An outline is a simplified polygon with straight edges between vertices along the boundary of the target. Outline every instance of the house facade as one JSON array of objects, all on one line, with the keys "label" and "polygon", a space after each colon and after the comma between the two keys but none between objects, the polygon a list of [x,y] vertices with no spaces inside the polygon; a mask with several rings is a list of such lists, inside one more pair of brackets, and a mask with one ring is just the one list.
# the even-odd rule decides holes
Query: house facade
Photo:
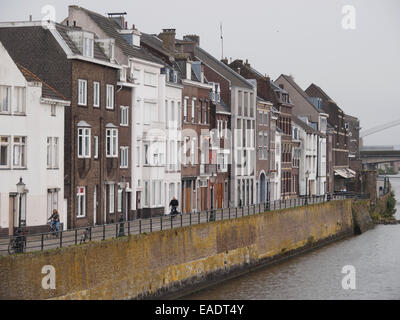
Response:
[{"label": "house facade", "polygon": [[[64,108],[70,108],[70,103],[66,97],[51,87],[35,74],[12,58],[17,54],[12,46],[5,44],[10,49],[10,54],[0,41],[0,187],[0,235],[13,235],[18,227],[22,227],[30,232],[44,232],[48,230],[47,222],[54,208],[58,210],[65,230],[67,226],[66,206],[64,200],[64,149]],[[21,179],[25,186],[25,193],[17,194],[17,184]]]},{"label": "house facade", "polygon": [[300,117],[306,122],[308,126],[321,133],[316,135],[317,140],[316,142],[317,162],[315,167],[316,169],[316,178],[311,189],[314,195],[323,195],[328,191],[326,163],[327,165],[327,156],[326,158],[327,148],[326,135],[328,114],[323,111],[318,105],[315,106],[310,98],[300,87],[291,76],[281,74],[275,81],[276,83],[287,91],[293,104],[292,113],[295,117]]},{"label": "house facade", "polygon": [[345,127],[345,113],[321,88],[314,84],[311,84],[305,91],[310,98],[313,104],[328,114],[328,123],[332,129],[332,152],[333,174],[333,191],[346,191],[346,184],[348,180],[354,178],[356,173],[349,168],[349,134]]}]

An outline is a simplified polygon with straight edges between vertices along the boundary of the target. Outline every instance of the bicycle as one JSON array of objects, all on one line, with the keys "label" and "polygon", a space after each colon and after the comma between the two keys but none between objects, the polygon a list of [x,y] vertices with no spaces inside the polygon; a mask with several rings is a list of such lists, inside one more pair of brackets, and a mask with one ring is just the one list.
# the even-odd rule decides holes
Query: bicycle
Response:
[{"label": "bicycle", "polygon": [[48,224],[49,225],[49,229],[50,229],[48,233],[46,235],[46,239],[50,239],[49,238],[50,235],[54,235],[57,239],[59,235],[59,231],[56,230],[56,223],[53,223],[53,225],[50,221]]},{"label": "bicycle", "polygon": [[12,240],[11,238],[10,240],[8,248],[8,252],[10,255],[16,253],[23,253],[26,249],[26,241],[25,232],[23,232],[20,230],[17,231],[17,236],[13,236]]},{"label": "bicycle", "polygon": [[80,244],[85,243],[88,238],[89,226],[85,228],[81,236],[80,243]]}]

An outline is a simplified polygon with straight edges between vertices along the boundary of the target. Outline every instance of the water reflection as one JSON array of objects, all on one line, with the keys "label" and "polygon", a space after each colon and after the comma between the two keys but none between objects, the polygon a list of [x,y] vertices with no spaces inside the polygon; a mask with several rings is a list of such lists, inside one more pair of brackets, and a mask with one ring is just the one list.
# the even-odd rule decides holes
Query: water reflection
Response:
[{"label": "water reflection", "polygon": [[[241,299],[245,300],[252,299],[400,299],[400,225],[378,225],[374,229],[359,236],[350,238],[327,246],[277,265],[262,269],[204,290],[186,297],[183,299]],[[342,290],[341,281],[344,276],[341,272],[344,265],[353,265],[356,269],[356,290]],[[400,196],[400,174],[391,180],[392,186],[399,200]],[[400,205],[398,201],[396,217],[400,220]]]}]

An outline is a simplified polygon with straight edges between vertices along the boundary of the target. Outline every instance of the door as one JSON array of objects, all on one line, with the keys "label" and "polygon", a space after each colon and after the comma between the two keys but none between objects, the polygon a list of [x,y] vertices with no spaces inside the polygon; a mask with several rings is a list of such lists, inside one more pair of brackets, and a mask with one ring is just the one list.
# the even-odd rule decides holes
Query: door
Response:
[{"label": "door", "polygon": [[260,178],[260,183],[259,187],[260,189],[260,203],[265,203],[266,201],[266,192],[265,187],[266,181],[265,174],[263,173],[261,173]]},{"label": "door", "polygon": [[141,193],[142,192],[138,191],[136,193],[136,218],[140,219],[141,217],[141,210],[142,212],[141,205]]},{"label": "door", "polygon": [[185,204],[184,209],[185,207],[185,213],[189,213],[191,210],[191,203],[192,199],[191,196],[191,188],[190,181],[188,181],[186,182],[185,193]]},{"label": "door", "polygon": [[201,204],[201,211],[203,211],[207,210],[207,187],[202,187],[200,188]]},{"label": "door", "polygon": [[93,224],[96,225],[97,219],[97,185],[94,186],[93,201]]},{"label": "door", "polygon": [[217,186],[217,208],[222,208],[223,206],[223,185],[222,183],[218,183]]}]

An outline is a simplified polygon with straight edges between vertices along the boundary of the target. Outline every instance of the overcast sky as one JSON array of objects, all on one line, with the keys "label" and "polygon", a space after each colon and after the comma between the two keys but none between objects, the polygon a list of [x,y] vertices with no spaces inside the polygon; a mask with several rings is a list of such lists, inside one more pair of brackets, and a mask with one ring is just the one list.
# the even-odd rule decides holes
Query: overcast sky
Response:
[{"label": "overcast sky", "polygon": [[[84,0],[74,2],[65,0],[20,0],[6,1],[2,0],[0,4],[0,21],[27,20],[31,13],[34,20],[39,20],[44,16],[41,12],[43,5],[53,5],[56,10],[56,21],[62,21],[67,15],[68,5],[75,4],[103,14],[110,12],[127,12],[128,25],[135,24],[138,29],[147,33],[158,33],[163,28],[176,28],[178,37],[187,34],[199,34],[201,46],[218,58],[221,58],[220,21],[223,25],[224,45],[224,55],[229,59],[248,59],[250,64],[262,73],[275,79],[282,73],[293,75],[297,83],[305,90],[312,81],[320,86],[346,113],[359,117],[363,128],[367,129],[400,118],[400,0],[394,0],[259,0],[238,1],[234,0],[203,0],[199,1],[185,0],[132,0],[128,1]],[[366,137],[364,144],[400,144],[400,126]],[[349,4],[355,8],[355,29],[343,29],[342,22],[343,16],[342,7]]]}]

